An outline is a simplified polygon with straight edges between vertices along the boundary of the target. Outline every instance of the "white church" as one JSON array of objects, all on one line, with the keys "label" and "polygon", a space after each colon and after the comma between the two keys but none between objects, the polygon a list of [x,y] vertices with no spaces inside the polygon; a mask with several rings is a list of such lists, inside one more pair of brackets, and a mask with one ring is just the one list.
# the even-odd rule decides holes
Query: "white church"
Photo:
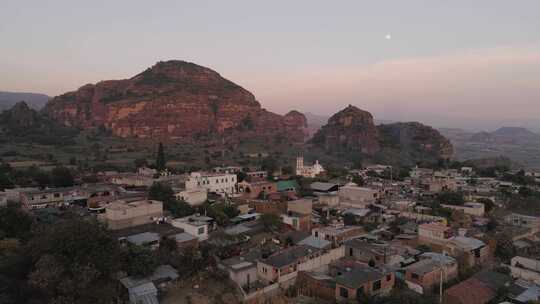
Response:
[{"label": "white church", "polygon": [[317,176],[325,171],[322,165],[319,164],[318,159],[312,166],[308,166],[304,165],[304,161],[303,157],[297,157],[296,162],[296,175],[302,176],[305,177],[313,178]]}]

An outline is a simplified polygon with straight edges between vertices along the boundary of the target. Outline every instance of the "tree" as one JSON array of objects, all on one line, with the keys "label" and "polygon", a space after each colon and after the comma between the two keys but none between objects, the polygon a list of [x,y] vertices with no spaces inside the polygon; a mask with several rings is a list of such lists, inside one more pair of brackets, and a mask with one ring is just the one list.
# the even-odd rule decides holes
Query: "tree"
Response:
[{"label": "tree", "polygon": [[131,244],[127,246],[127,251],[125,254],[125,259],[127,273],[132,276],[139,277],[145,277],[153,273],[155,269],[159,264],[156,258],[150,249],[146,247]]},{"label": "tree", "polygon": [[39,290],[45,297],[47,303],[81,303],[85,304],[96,303],[111,303],[118,296],[116,288],[117,272],[123,268],[120,248],[117,241],[106,228],[95,221],[76,219],[56,223],[52,226],[48,226],[33,237],[27,245],[27,252],[31,260],[35,262],[30,278],[31,285]]},{"label": "tree", "polygon": [[179,200],[174,200],[169,202],[165,203],[165,208],[173,214],[174,216],[179,217],[183,217],[191,215],[195,213],[195,209],[187,203],[183,201]]},{"label": "tree", "polygon": [[164,149],[163,145],[160,141],[158,148],[158,150],[156,160],[156,168],[158,171],[162,171],[166,169],[166,163]]},{"label": "tree", "polygon": [[138,158],[134,160],[134,164],[136,168],[140,168],[143,167],[148,166],[148,163],[146,158]]},{"label": "tree", "polygon": [[174,192],[170,186],[166,184],[157,182],[154,182],[150,188],[149,189],[148,195],[149,199],[154,200],[161,201],[166,204],[175,200],[174,193]]},{"label": "tree", "polygon": [[438,202],[442,204],[458,205],[462,205],[465,203],[465,199],[463,194],[462,192],[447,191],[443,192],[442,192],[437,195]]},{"label": "tree", "polygon": [[270,156],[264,158],[261,165],[261,168],[271,174],[277,170],[279,166],[277,160],[274,158]]},{"label": "tree", "polygon": [[155,182],[149,189],[148,195],[149,199],[163,202],[164,209],[168,210],[170,212],[177,217],[182,217],[192,215],[195,211],[190,205],[183,201],[177,200],[174,195],[174,192],[170,186],[166,184],[162,183]]},{"label": "tree", "polygon": [[0,191],[2,191],[6,189],[7,188],[12,188],[13,186],[14,185],[12,180],[9,175],[3,172],[0,172]]},{"label": "tree", "polygon": [[281,219],[278,215],[272,214],[264,214],[260,217],[260,221],[264,224],[263,225],[266,231],[274,231],[278,229],[280,227],[281,223]]},{"label": "tree", "polygon": [[356,219],[355,215],[354,215],[350,213],[346,213],[343,217],[343,219],[344,225],[349,226],[357,225],[358,223]]},{"label": "tree", "polygon": [[480,198],[476,201],[479,203],[480,203],[484,204],[485,210],[486,213],[490,213],[494,208],[495,207],[495,203],[490,199],[486,198]]},{"label": "tree", "polygon": [[359,186],[364,186],[365,184],[365,182],[363,178],[361,177],[363,176],[358,175],[354,175],[352,179],[352,182],[358,185]]},{"label": "tree", "polygon": [[533,192],[530,188],[525,186],[521,186],[519,189],[519,195],[524,196],[522,197],[527,197],[532,196]]},{"label": "tree", "polygon": [[51,182],[54,187],[69,187],[74,185],[74,178],[71,172],[68,168],[61,166],[59,166],[54,168],[51,172]]},{"label": "tree", "polygon": [[427,246],[429,245],[422,244],[418,246],[417,245],[416,249],[421,252],[424,253],[424,252],[428,252],[432,251],[431,247]]},{"label": "tree", "polygon": [[506,231],[496,234],[495,237],[496,243],[495,256],[506,262],[510,260],[515,254],[515,247],[514,249],[512,238],[510,233]]},{"label": "tree", "polygon": [[242,182],[247,179],[247,174],[243,171],[241,171],[237,173],[237,180],[238,182]]},{"label": "tree", "polygon": [[239,215],[240,213],[240,211],[236,205],[232,204],[227,204],[223,209],[224,213],[230,218],[233,218]]},{"label": "tree", "polygon": [[4,238],[8,238],[25,239],[29,236],[31,228],[32,228],[33,220],[28,213],[22,210],[17,206],[10,205],[8,206],[0,208],[0,239]]}]

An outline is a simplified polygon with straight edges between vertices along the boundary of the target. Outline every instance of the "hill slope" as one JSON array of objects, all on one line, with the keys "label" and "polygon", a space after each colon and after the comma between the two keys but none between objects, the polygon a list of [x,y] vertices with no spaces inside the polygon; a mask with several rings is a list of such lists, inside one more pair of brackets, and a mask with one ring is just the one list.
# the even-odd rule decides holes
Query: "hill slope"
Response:
[{"label": "hill slope", "polygon": [[436,162],[440,159],[446,159],[451,157],[453,153],[453,148],[449,141],[436,130],[431,127],[415,122],[385,124],[378,126],[374,125],[373,117],[370,113],[353,106],[348,107],[333,115],[326,124],[316,133],[311,141],[315,146],[323,149],[329,153],[341,153],[353,159],[359,155],[375,161],[399,165],[413,165],[419,162]]},{"label": "hill slope", "polygon": [[293,111],[283,116],[265,110],[250,92],[223,77],[213,70],[189,62],[174,60],[173,61],[159,62],[145,71],[129,79],[103,81],[96,84],[88,84],[75,91],[58,96],[51,100],[45,108],[47,114],[66,125],[87,128],[103,126],[117,136],[167,140],[189,140],[210,134],[227,135],[234,135],[238,138],[284,136],[294,142],[303,142],[306,131],[307,123],[303,114]]}]

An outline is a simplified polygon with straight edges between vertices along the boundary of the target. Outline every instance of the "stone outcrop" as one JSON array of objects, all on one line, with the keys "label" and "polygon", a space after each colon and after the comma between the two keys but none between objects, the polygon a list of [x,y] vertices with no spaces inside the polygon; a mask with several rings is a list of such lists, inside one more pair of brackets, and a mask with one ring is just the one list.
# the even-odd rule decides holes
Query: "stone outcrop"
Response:
[{"label": "stone outcrop", "polygon": [[414,162],[433,162],[442,159],[450,159],[453,155],[453,147],[449,140],[443,136],[435,129],[417,122],[407,122],[403,123],[399,123],[385,124],[378,126],[379,131],[382,139],[382,145],[386,148],[399,150],[399,154]]},{"label": "stone outcrop", "polygon": [[376,126],[373,121],[373,116],[369,113],[351,105],[334,115],[328,121],[314,136],[310,142],[330,153],[337,152],[352,154],[356,153],[382,162],[409,165],[424,161],[429,162],[450,158],[454,152],[450,141],[433,128],[417,122],[395,123]]},{"label": "stone outcrop", "polygon": [[357,151],[369,155],[373,155],[380,150],[378,130],[374,123],[372,114],[356,107],[349,105],[347,108],[335,114],[329,119],[327,124],[322,127],[313,137],[313,142],[323,147],[328,151]]},{"label": "stone outcrop", "polygon": [[58,96],[52,99],[44,109],[47,114],[66,125],[84,129],[103,126],[117,136],[167,140],[177,140],[192,139],[201,135],[218,134],[242,136],[275,136],[283,133],[288,139],[302,142],[305,134],[305,116],[295,111],[283,116],[265,110],[250,92],[223,77],[213,70],[185,61],[160,62],[143,72],[129,79],[103,81],[96,84],[88,84],[75,91]]}]

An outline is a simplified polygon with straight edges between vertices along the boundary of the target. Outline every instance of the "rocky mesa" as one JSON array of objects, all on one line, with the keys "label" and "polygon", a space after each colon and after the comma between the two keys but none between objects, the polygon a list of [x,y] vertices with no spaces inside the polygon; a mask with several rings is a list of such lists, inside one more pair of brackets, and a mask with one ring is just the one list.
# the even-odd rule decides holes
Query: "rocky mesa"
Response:
[{"label": "rocky mesa", "polygon": [[453,148],[450,141],[433,128],[417,122],[398,123],[375,125],[372,114],[351,105],[332,116],[325,125],[312,138],[311,143],[329,153],[340,153],[359,154],[378,161],[403,165],[413,165],[419,162],[435,162],[441,159],[449,159],[453,153]]},{"label": "rocky mesa", "polygon": [[303,142],[306,133],[307,122],[303,114],[293,111],[285,115],[279,115],[263,109],[252,93],[224,78],[218,73],[208,68],[184,61],[173,60],[158,63],[141,73],[129,79],[104,81],[83,86],[76,91],[63,94],[50,100],[44,110],[50,116],[66,125],[84,129],[103,126],[117,136],[165,140],[189,140],[195,137],[213,134],[266,137],[271,136],[286,136],[290,141]]}]

